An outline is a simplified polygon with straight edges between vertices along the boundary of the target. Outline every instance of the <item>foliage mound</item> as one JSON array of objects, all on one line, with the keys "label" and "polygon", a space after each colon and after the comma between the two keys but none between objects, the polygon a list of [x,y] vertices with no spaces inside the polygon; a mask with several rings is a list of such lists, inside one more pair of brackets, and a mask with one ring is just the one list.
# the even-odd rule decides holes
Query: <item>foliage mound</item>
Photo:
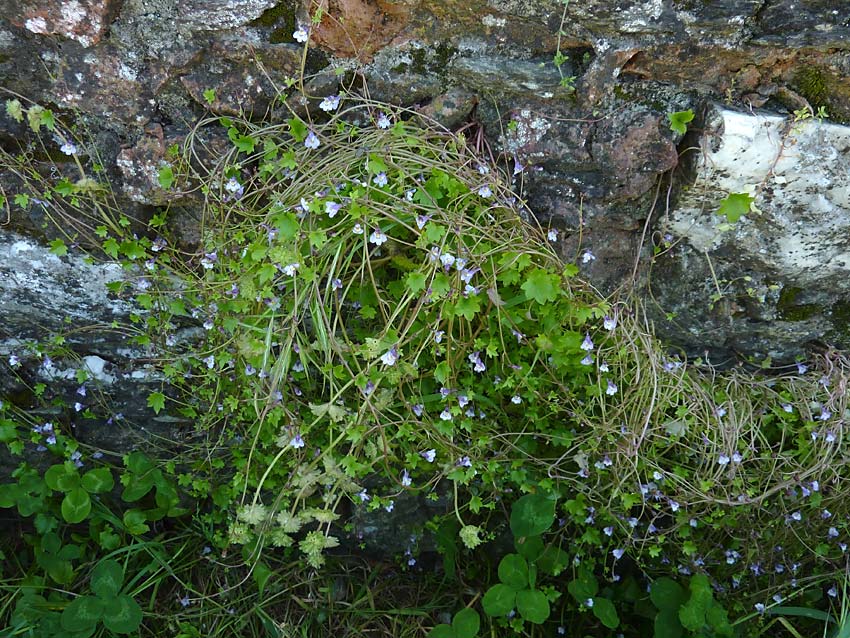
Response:
[{"label": "foliage mound", "polygon": [[[74,635],[129,632],[156,622],[161,580],[206,605],[205,623],[234,631],[223,604],[205,596],[211,566],[188,557],[179,572],[167,566],[168,547],[230,560],[242,556],[245,584],[233,581],[238,559],[220,575],[228,593],[250,588],[242,622],[265,631],[293,611],[283,599],[294,577],[357,545],[358,521],[431,500],[440,513],[409,542],[399,568],[417,570],[417,542],[427,530],[443,555],[441,589],[457,587],[463,602],[433,635],[468,637],[479,632],[481,609],[494,631],[541,635],[568,624],[599,636],[612,629],[714,635],[760,631],[755,612],[798,592],[817,600],[844,564],[849,508],[844,479],[847,360],[830,350],[811,365],[768,377],[740,369],[722,372],[668,355],[644,323],[636,300],[603,300],[554,249],[558,231],[540,228],[511,188],[511,177],[465,141],[384,105],[334,95],[321,101],[322,114],[268,124],[218,117],[203,121],[158,169],[157,184],[168,200],[203,210],[197,242],[187,243],[175,218],[181,207],[164,205],[145,225],[122,214],[82,141],[42,109],[10,107],[37,132],[46,126],[71,160],[47,172],[32,147],[1,159],[21,182],[14,209],[39,206],[67,236],[51,245],[64,258],[69,245],[97,241],[102,259],[121,261],[126,276],[112,288],[139,308],[128,329],[162,376],[162,386],[147,397],[152,413],[190,422],[185,441],[157,459],[152,449],[102,458],[44,422],[35,408],[4,399],[0,438],[23,463],[0,493],[0,507],[17,509],[27,535],[7,552],[9,625],[43,636],[61,626]],[[25,372],[48,356],[76,367],[78,382],[107,394],[57,338],[11,354],[8,367],[41,403],[67,410],[70,420],[113,417],[118,408],[108,401],[81,411],[60,385],[38,387]],[[201,144],[219,126],[230,147],[215,155]],[[93,593],[69,597],[62,588],[76,583]],[[116,620],[104,598],[122,601]],[[716,595],[740,619],[734,626]],[[50,468],[37,455],[57,458]]]}]

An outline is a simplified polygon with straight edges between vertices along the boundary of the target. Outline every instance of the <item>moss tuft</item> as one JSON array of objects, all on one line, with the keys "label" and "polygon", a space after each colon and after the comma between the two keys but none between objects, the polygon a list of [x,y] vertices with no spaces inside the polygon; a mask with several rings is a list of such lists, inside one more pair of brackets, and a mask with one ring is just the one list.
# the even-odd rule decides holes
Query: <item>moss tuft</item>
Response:
[{"label": "moss tuft", "polygon": [[829,90],[826,77],[823,72],[816,68],[811,66],[804,66],[797,70],[793,79],[795,90],[808,101],[811,106],[816,110],[822,106],[829,111]]},{"label": "moss tuft", "polygon": [[823,309],[816,304],[798,303],[799,294],[803,292],[802,288],[791,286],[785,286],[780,293],[777,305],[777,309],[780,319],[793,322],[806,320],[821,312]]}]

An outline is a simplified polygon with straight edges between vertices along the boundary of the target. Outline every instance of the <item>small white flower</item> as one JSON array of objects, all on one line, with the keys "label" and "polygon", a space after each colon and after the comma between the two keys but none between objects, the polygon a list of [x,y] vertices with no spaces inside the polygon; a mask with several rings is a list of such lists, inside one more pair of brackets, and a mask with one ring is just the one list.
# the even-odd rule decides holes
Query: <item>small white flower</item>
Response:
[{"label": "small white flower", "polygon": [[478,195],[484,198],[489,198],[494,194],[488,185],[484,185],[478,189]]},{"label": "small white flower", "polygon": [[240,192],[240,190],[244,190],[243,187],[235,177],[230,177],[224,185],[224,189],[232,194]]},{"label": "small white flower", "polygon": [[206,365],[208,369],[211,369],[215,367],[215,359],[214,355],[209,355],[209,356],[203,359],[203,361]]},{"label": "small white flower", "polygon": [[352,230],[353,233],[359,235],[363,234],[364,230],[360,223],[355,223],[355,224]]},{"label": "small white flower", "polygon": [[609,316],[605,316],[603,320],[603,326],[605,329],[610,331],[615,329],[617,324],[616,318]]},{"label": "small white flower", "polygon": [[301,264],[297,263],[293,263],[285,266],[283,269],[284,274],[288,276],[294,276]]},{"label": "small white flower", "polygon": [[589,250],[586,250],[582,255],[581,260],[583,264],[586,264],[596,259],[595,255]]},{"label": "small white flower", "polygon": [[518,395],[514,395],[511,399],[512,403],[517,405],[522,403],[522,398]]},{"label": "small white flower", "polygon": [[547,237],[549,241],[553,242],[557,241],[558,237],[558,230],[556,229],[550,229],[547,233]]},{"label": "small white flower", "polygon": [[756,603],[754,606],[755,610],[759,613],[764,613],[766,608],[764,604],[762,603]]},{"label": "small white flower", "polygon": [[386,234],[384,234],[380,229],[371,233],[369,240],[372,243],[379,246],[386,242],[388,238]]},{"label": "small white flower", "polygon": [[310,131],[304,141],[304,147],[311,149],[317,149],[320,145],[320,141],[314,132]]},{"label": "small white flower", "polygon": [[593,350],[595,346],[588,333],[587,332],[585,338],[580,347],[583,351],[589,352]]},{"label": "small white flower", "polygon": [[579,362],[583,365],[592,365],[594,361],[594,359],[592,355],[588,354]]},{"label": "small white flower", "polygon": [[430,449],[420,454],[426,461],[430,463],[434,462],[436,455],[436,449]]},{"label": "small white flower", "polygon": [[796,511],[791,514],[791,518],[796,521],[801,521],[802,519],[802,515],[800,511]]},{"label": "small white flower", "polygon": [[394,507],[394,501],[390,501],[387,505],[384,506],[385,511],[389,513],[393,511]]},{"label": "small white flower", "polygon": [[723,465],[724,466],[729,464],[731,459],[730,458],[730,457],[724,454],[720,454],[717,461],[719,465]]},{"label": "small white flower", "polygon": [[60,151],[66,155],[71,156],[77,154],[78,150],[76,146],[70,141],[65,141],[60,148]]},{"label": "small white flower", "polygon": [[292,447],[298,449],[305,447],[305,443],[299,432],[291,440],[289,444]]},{"label": "small white flower", "polygon": [[621,559],[625,552],[625,550],[623,549],[615,549],[611,552],[616,560],[617,560]]},{"label": "small white flower", "polygon": [[736,464],[742,462],[743,458],[741,454],[737,451],[735,451],[731,457],[731,461]]},{"label": "small white flower", "polygon": [[606,395],[611,396],[612,396],[618,392],[618,388],[616,384],[615,384],[610,380],[607,381]]},{"label": "small white flower", "polygon": [[375,185],[379,187],[383,187],[387,185],[388,181],[387,176],[385,172],[380,172],[372,180]]},{"label": "small white flower", "polygon": [[74,407],[75,411],[78,412],[82,411],[83,410],[85,406],[79,402],[75,402]]},{"label": "small white flower", "polygon": [[593,598],[588,598],[584,601],[584,605],[589,608],[591,608],[594,606],[594,602]]},{"label": "small white flower", "polygon": [[445,268],[449,268],[455,263],[455,258],[452,254],[448,253],[443,253],[440,257],[440,261]]},{"label": "small white flower", "polygon": [[376,123],[379,128],[384,129],[388,129],[393,124],[389,118],[385,113],[381,113],[378,118]]},{"label": "small white flower", "polygon": [[489,167],[483,164],[478,164],[477,169],[479,173],[479,174],[484,175],[489,174],[490,170]]},{"label": "small white flower", "polygon": [[404,469],[403,472],[402,476],[401,481],[402,486],[407,487],[408,487],[412,484],[412,480],[409,474],[407,469]]},{"label": "small white flower", "polygon": [[451,421],[452,419],[452,415],[448,407],[447,407],[443,409],[443,410],[440,414],[440,419],[446,421]]},{"label": "small white flower", "polygon": [[320,109],[326,112],[330,112],[335,110],[339,107],[340,99],[340,95],[332,95],[324,98],[321,102],[319,106]]},{"label": "small white flower", "polygon": [[797,368],[798,374],[802,375],[806,373],[808,370],[808,366],[802,363],[797,363]]},{"label": "small white flower", "polygon": [[309,38],[309,34],[307,30],[304,26],[299,26],[297,29],[292,35],[295,40],[300,43],[305,43]]}]

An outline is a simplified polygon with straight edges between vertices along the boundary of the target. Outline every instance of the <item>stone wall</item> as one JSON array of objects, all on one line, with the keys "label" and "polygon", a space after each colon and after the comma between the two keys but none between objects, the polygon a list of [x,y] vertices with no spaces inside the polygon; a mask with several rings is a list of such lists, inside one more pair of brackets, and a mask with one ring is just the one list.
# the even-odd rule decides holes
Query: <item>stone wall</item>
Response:
[{"label": "stone wall", "polygon": [[[105,163],[123,210],[143,220],[172,197],[158,186],[155,170],[170,144],[181,142],[198,119],[210,114],[280,115],[275,99],[305,67],[305,108],[314,108],[322,97],[353,86],[378,99],[415,109],[451,128],[471,123],[511,174],[516,161],[516,185],[543,223],[560,229],[559,247],[603,292],[635,288],[643,298],[660,335],[693,356],[708,352],[713,362],[730,362],[735,355],[789,363],[816,343],[850,346],[850,269],[848,129],[843,125],[850,117],[850,18],[832,2],[817,0],[642,0],[533,0],[324,0],[319,4],[266,0],[1,0],[0,9],[0,86],[79,122]],[[0,229],[7,258],[0,284],[0,349],[8,355],[33,326],[24,319],[52,304],[47,314],[98,324],[115,308],[112,302],[76,292],[79,278],[92,284],[105,270],[79,276],[85,264],[43,255],[32,242],[51,238],[36,203],[26,211],[11,205],[9,223]],[[732,225],[716,212],[723,196],[751,191],[757,209]],[[0,145],[12,152],[28,137],[22,126],[5,114],[0,117]],[[74,345],[80,356],[106,357],[116,347],[104,333]],[[671,131],[666,114],[690,109],[696,114],[685,136]],[[291,34],[321,7],[321,19],[311,27],[307,53]],[[828,112],[829,120],[791,121],[808,106]],[[34,282],[21,297],[20,269],[32,274]],[[14,193],[15,175],[5,174],[3,188]],[[566,56],[559,70],[552,62],[558,49]],[[203,97],[206,89],[216,90],[212,105]]]}]

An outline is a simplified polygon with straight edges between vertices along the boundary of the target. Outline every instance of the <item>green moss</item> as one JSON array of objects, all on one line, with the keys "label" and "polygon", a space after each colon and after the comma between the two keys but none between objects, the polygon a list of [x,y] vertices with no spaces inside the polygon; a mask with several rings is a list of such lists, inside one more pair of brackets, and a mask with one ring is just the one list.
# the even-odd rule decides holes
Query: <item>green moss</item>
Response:
[{"label": "green moss", "polygon": [[429,72],[434,69],[444,69],[457,52],[456,48],[444,43],[438,43],[435,48],[429,49],[423,48],[410,51],[411,62],[399,65],[392,70],[396,72],[410,72],[418,74],[424,74]]},{"label": "green moss", "polygon": [[803,97],[804,97],[815,110],[822,106],[829,110],[829,90],[826,77],[819,69],[809,66],[804,66],[797,70],[793,80],[795,90]]},{"label": "green moss", "polygon": [[777,304],[777,309],[780,319],[787,321],[804,321],[821,312],[823,309],[816,304],[798,303],[798,297],[803,291],[801,288],[792,286],[784,286],[780,294]]},{"label": "green moss", "polygon": [[297,29],[296,12],[296,8],[290,0],[286,0],[267,10],[258,18],[251,23],[254,26],[264,27],[272,29],[269,36],[269,43],[276,44],[290,42],[292,41],[292,33]]}]

